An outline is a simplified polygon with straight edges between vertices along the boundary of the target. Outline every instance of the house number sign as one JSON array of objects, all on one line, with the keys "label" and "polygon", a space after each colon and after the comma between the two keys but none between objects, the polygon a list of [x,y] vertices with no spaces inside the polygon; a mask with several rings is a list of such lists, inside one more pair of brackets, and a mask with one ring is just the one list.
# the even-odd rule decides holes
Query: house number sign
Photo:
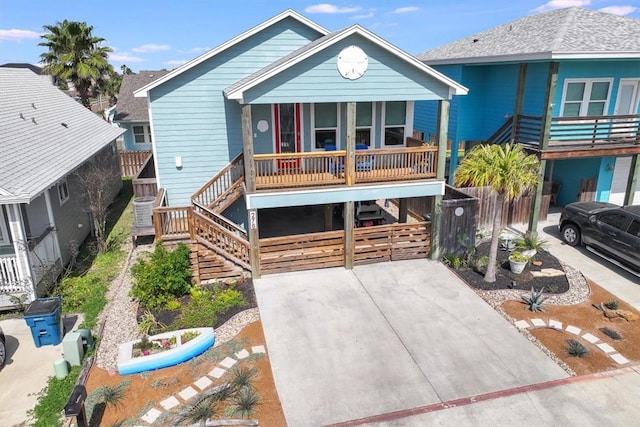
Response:
[{"label": "house number sign", "polygon": [[257,219],[256,212],[254,211],[250,211],[249,214],[250,229],[257,229]]}]

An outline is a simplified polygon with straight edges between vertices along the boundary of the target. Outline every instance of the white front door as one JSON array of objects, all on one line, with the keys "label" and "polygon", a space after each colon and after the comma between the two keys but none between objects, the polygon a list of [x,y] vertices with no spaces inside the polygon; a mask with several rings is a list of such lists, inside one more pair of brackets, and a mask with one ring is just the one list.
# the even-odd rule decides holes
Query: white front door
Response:
[{"label": "white front door", "polygon": [[616,115],[626,115],[637,114],[640,101],[640,79],[621,79],[617,97],[616,106],[614,113]]}]

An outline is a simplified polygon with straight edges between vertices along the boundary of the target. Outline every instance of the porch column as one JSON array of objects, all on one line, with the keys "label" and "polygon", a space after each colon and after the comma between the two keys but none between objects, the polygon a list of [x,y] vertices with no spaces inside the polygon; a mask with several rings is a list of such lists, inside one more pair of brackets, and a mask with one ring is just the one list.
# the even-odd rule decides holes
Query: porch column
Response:
[{"label": "porch column", "polygon": [[244,179],[247,192],[251,193],[256,191],[256,178],[253,143],[252,123],[251,110],[251,105],[245,104],[242,107],[242,124],[243,146],[244,163],[245,175]]},{"label": "porch column", "polygon": [[638,153],[631,156],[631,160],[625,195],[624,201],[624,205],[632,205],[634,201],[634,194],[636,190],[637,186],[637,177],[639,169]]},{"label": "porch column", "polygon": [[[557,85],[558,75],[558,62],[551,62],[549,66],[544,106],[544,114],[542,118],[540,139],[539,148],[542,153],[549,147],[550,130],[553,112],[554,100]],[[528,228],[529,233],[537,231],[538,222],[543,189],[546,165],[546,160],[540,160],[540,172],[539,176],[540,180],[536,189],[532,209],[530,213]]]},{"label": "porch column", "polygon": [[349,201],[344,203],[344,217],[345,241],[344,245],[345,257],[345,268],[352,269],[354,265],[354,248],[355,244],[354,235],[354,201]]},{"label": "porch column", "polygon": [[248,235],[249,239],[249,252],[252,275],[253,278],[261,278],[260,265],[260,245],[259,240],[258,217],[258,209],[249,209],[248,213],[249,223],[249,231]]},{"label": "porch column", "polygon": [[333,229],[333,204],[326,204],[324,210],[324,230],[327,231],[332,231]]},{"label": "porch column", "polygon": [[[52,229],[51,233],[53,233],[54,237],[54,254],[57,259],[61,259],[60,260],[62,265],[61,251],[54,217],[52,207],[50,193],[50,189],[44,190],[45,199],[47,210],[49,225]],[[61,268],[65,266],[61,265]]]},{"label": "porch column", "polygon": [[346,150],[345,167],[346,185],[352,186],[355,181],[355,158],[356,124],[356,102],[348,102],[347,105],[346,142]]},{"label": "porch column", "polygon": [[519,70],[514,108],[512,120],[512,130],[510,140],[511,143],[516,142],[518,117],[522,114],[522,107],[524,100],[525,91],[526,83],[527,63],[520,63]]},{"label": "porch column", "polygon": [[398,222],[401,223],[405,223],[407,222],[408,202],[407,198],[400,198],[399,201],[399,209]]},{"label": "porch column", "polygon": [[[437,145],[438,143],[436,179],[444,181],[445,175],[446,154],[450,103],[447,98],[439,101],[437,126],[438,136]],[[441,218],[442,214],[441,206],[442,204],[442,195],[435,195],[432,207],[431,242],[431,258],[435,260],[439,259],[440,255],[440,247],[439,243],[441,231],[440,229],[442,220]]]},{"label": "porch column", "polygon": [[13,240],[14,250],[16,255],[18,272],[20,281],[25,284],[25,288],[29,290],[32,301],[36,298],[36,285],[33,281],[28,253],[28,248],[25,231],[24,231],[21,211],[18,204],[7,206],[7,210],[10,232]]}]

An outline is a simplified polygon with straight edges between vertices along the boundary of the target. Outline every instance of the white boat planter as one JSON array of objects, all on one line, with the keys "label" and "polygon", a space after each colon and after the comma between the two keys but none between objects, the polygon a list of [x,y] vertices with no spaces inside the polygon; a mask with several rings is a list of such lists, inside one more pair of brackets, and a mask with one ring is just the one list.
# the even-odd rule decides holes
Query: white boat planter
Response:
[{"label": "white boat planter", "polygon": [[[201,354],[208,349],[213,346],[215,341],[213,328],[193,328],[168,332],[148,337],[149,341],[165,340],[169,341],[175,337],[175,344],[172,348],[151,354],[134,357],[134,344],[141,342],[141,340],[130,341],[119,345],[118,360],[118,372],[123,375],[158,369],[175,365],[191,359]],[[181,336],[186,332],[197,332],[200,334],[185,343],[181,343]]]}]

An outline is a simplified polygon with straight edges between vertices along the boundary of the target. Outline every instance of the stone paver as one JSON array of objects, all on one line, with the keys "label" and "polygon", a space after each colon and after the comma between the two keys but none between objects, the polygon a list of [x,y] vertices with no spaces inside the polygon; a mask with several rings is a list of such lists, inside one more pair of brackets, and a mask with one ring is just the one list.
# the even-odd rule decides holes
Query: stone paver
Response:
[{"label": "stone paver", "polygon": [[625,357],[618,353],[614,353],[616,354],[611,354],[609,355],[616,363],[621,364],[625,364],[629,362],[629,360],[625,358]]},{"label": "stone paver", "polygon": [[582,338],[591,343],[594,344],[599,341],[599,338],[589,333],[587,333],[583,335]]},{"label": "stone paver", "polygon": [[209,376],[214,378],[218,379],[222,377],[226,371],[227,370],[222,369],[218,367],[215,367],[213,370],[208,373]]},{"label": "stone paver", "polygon": [[173,397],[175,396],[170,396],[170,397],[160,402],[160,404],[165,410],[169,410],[179,405],[180,403],[177,398]]},{"label": "stone paver", "polygon": [[520,320],[515,322],[515,326],[519,328],[520,329],[526,329],[530,327],[529,323],[525,320]]},{"label": "stone paver", "polygon": [[566,331],[575,335],[579,335],[581,333],[581,329],[571,325],[568,325],[566,329]]},{"label": "stone paver", "polygon": [[600,343],[596,345],[604,352],[607,353],[613,353],[617,351],[610,345],[606,343]]},{"label": "stone paver", "polygon": [[187,401],[192,398],[196,396],[198,393],[193,387],[189,386],[177,394],[184,400]]},{"label": "stone paver", "polygon": [[544,321],[544,320],[537,318],[530,320],[534,327],[542,327],[546,326],[546,323]]},{"label": "stone paver", "polygon": [[556,320],[550,319],[549,322],[549,327],[556,329],[562,330],[563,329],[562,322]]},{"label": "stone paver", "polygon": [[252,349],[252,353],[256,354],[259,353],[266,353],[266,350],[264,346],[262,345],[258,345],[260,346],[253,346]]},{"label": "stone paver", "polygon": [[150,424],[153,424],[162,413],[162,412],[154,408],[151,408],[146,414],[141,417],[142,420]]},{"label": "stone paver", "polygon": [[235,365],[237,362],[238,361],[234,359],[229,357],[227,357],[222,361],[219,364],[228,369]]},{"label": "stone paver", "polygon": [[198,389],[203,390],[210,386],[212,383],[211,379],[209,379],[209,378],[205,376],[201,378],[194,382],[194,384]]},{"label": "stone paver", "polygon": [[246,349],[242,349],[242,350],[236,353],[235,354],[236,358],[240,360],[247,358],[250,354]]}]

